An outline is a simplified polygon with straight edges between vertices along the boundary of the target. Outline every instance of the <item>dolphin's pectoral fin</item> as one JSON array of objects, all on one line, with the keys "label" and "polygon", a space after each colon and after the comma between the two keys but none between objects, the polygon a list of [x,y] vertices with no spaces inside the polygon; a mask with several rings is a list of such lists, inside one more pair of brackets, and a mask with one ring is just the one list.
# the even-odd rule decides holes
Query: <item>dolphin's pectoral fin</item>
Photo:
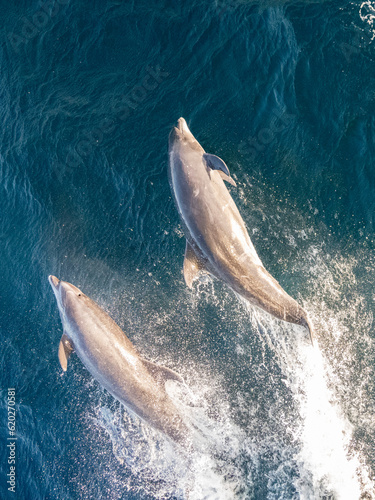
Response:
[{"label": "dolphin's pectoral fin", "polygon": [[200,271],[205,270],[205,266],[203,260],[199,258],[187,240],[186,245],[184,261],[183,268],[184,274],[184,278],[187,286],[190,288],[192,287],[192,282],[196,279],[200,272]]},{"label": "dolphin's pectoral fin", "polygon": [[61,338],[59,345],[58,354],[60,364],[64,372],[67,370],[67,363],[70,355],[73,351],[74,350],[71,342],[67,335],[64,333]]},{"label": "dolphin's pectoral fin", "polygon": [[171,369],[156,364],[146,360],[142,358],[142,362],[151,373],[158,384],[164,385],[167,380],[175,380],[181,383],[185,383],[184,382],[183,378],[177,373]]},{"label": "dolphin's pectoral fin", "polygon": [[217,156],[212,154],[204,153],[203,156],[204,161],[205,161],[207,166],[213,170],[218,170],[223,180],[227,181],[228,182],[234,186],[236,186],[235,182],[230,175],[229,169],[228,168],[224,161]]}]

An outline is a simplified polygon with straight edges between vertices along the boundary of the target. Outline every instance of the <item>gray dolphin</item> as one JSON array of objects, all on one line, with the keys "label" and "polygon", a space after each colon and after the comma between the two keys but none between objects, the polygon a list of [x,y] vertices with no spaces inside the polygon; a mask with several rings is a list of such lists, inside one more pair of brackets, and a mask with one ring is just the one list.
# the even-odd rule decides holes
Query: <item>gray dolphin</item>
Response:
[{"label": "gray dolphin", "polygon": [[201,271],[207,271],[229,285],[233,290],[253,304],[279,319],[306,327],[313,343],[313,331],[306,312],[294,299],[287,294],[276,280],[267,272],[257,254],[248,234],[245,224],[232,198],[223,181],[235,184],[225,163],[215,155],[207,154],[190,131],[184,119],[180,118],[177,124],[171,131],[169,137],[169,178],[171,187],[187,241],[183,268],[186,284],[191,287],[193,281]]},{"label": "gray dolphin", "polygon": [[121,329],[101,307],[72,284],[60,280],[53,276],[49,276],[49,280],[56,298],[64,330],[59,346],[58,355],[62,369],[66,372],[68,359],[73,349],[77,353],[82,362],[96,380],[127,408],[137,415],[143,420],[164,433],[174,441],[180,443],[186,443],[189,433],[177,409],[167,394],[165,388],[165,380],[176,380],[183,382],[182,378],[175,372],[167,368],[159,366],[142,358]]}]

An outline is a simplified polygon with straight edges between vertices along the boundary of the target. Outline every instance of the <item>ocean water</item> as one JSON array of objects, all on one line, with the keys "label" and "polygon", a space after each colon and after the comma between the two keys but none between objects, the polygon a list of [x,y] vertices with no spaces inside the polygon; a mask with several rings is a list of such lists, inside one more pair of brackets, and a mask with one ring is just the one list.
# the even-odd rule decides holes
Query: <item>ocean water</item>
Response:
[{"label": "ocean water", "polygon": [[[304,499],[375,499],[375,272],[374,223],[375,201],[375,1],[363,1],[169,1],[2,1],[0,49],[0,294],[1,424],[0,497],[22,499]],[[282,286],[306,308],[316,328],[317,346],[306,346],[300,328],[278,322],[244,303],[223,284],[207,277],[188,291],[181,274],[185,242],[167,179],[168,131],[182,115],[205,150],[224,158],[238,186],[230,189],[261,260]],[[195,449],[189,453],[180,452],[149,427],[134,418],[97,384],[75,355],[71,357],[67,373],[63,375],[56,356],[62,329],[55,300],[47,278],[50,273],[75,284],[110,313],[145,358],[172,368],[185,377],[186,387],[170,382],[167,390],[195,431]],[[15,494],[8,484],[13,441],[15,445]]]}]

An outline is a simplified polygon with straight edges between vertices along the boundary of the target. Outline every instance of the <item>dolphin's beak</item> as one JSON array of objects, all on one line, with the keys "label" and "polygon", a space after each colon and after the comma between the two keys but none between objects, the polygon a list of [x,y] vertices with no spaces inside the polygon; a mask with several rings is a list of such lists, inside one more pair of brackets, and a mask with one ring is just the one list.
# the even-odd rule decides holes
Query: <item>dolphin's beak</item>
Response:
[{"label": "dolphin's beak", "polygon": [[179,130],[180,131],[184,133],[191,133],[187,125],[186,120],[182,117],[178,118],[177,127]]},{"label": "dolphin's beak", "polygon": [[56,289],[60,281],[59,279],[52,275],[51,274],[48,278],[49,281],[53,289]]},{"label": "dolphin's beak", "polygon": [[190,131],[188,126],[184,118],[180,117],[177,122],[177,126],[173,127],[169,135],[169,151],[171,152],[175,143],[182,140],[183,138],[194,139],[193,135]]}]

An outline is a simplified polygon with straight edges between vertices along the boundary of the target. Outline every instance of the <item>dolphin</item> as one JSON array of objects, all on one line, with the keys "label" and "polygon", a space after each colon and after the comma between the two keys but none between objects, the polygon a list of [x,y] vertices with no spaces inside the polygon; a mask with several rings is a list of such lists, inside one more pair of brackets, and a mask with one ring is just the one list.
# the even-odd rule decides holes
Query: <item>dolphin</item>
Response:
[{"label": "dolphin", "polygon": [[177,127],[173,127],[169,136],[169,180],[186,238],[186,248],[183,269],[186,285],[191,288],[193,280],[197,278],[201,272],[208,272],[225,283],[237,293],[252,304],[281,320],[303,326],[308,330],[311,342],[313,344],[313,330],[306,312],[295,300],[286,293],[274,277],[270,275],[264,267],[251,241],[244,222],[224,182],[236,185],[230,174],[228,167],[219,157],[206,153],[189,129],[184,118],[180,118],[177,123]]},{"label": "dolphin", "polygon": [[129,410],[179,444],[186,444],[189,432],[178,411],[165,390],[165,381],[170,380],[184,381],[179,375],[170,369],[155,364],[142,358],[125,334],[109,315],[96,303],[75,286],[67,282],[62,281],[51,275],[49,281],[55,295],[64,331],[59,345],[58,356],[62,369],[66,372],[69,355],[75,350],[82,362],[95,379]]}]

